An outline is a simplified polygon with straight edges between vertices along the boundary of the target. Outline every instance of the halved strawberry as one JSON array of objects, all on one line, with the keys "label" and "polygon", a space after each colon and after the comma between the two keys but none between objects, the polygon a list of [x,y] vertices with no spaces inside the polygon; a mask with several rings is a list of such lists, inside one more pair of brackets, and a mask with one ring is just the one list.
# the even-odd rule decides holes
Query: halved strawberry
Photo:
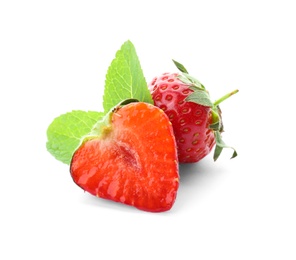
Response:
[{"label": "halved strawberry", "polygon": [[84,190],[98,197],[115,201],[130,205],[142,210],[153,212],[159,212],[169,210],[175,201],[179,184],[179,179],[176,144],[171,123],[165,113],[160,109],[150,104],[141,102],[137,102],[117,107],[102,121],[97,124],[90,135],[85,138],[81,145],[75,152],[73,156],[70,168],[71,175],[75,183]]}]

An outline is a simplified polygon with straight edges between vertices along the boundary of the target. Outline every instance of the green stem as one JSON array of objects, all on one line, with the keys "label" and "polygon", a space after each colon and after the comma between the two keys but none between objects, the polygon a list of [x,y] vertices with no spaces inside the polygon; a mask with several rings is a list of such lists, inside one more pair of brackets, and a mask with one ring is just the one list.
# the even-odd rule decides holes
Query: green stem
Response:
[{"label": "green stem", "polygon": [[225,100],[231,96],[235,94],[240,90],[237,89],[225,95],[219,99],[214,102],[214,106],[217,106],[218,105]]}]

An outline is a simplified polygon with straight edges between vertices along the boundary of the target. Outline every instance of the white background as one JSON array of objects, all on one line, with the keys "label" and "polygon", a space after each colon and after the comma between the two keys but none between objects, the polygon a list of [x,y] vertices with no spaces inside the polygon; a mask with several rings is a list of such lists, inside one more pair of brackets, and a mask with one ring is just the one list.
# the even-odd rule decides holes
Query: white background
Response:
[{"label": "white background", "polygon": [[[0,226],[0,259],[152,259],[289,259],[296,259],[296,225],[295,116],[295,71],[296,67],[295,10],[292,0],[270,1],[210,1],[144,1],[12,1],[0,1],[0,111],[1,115]],[[225,127],[224,140],[238,150],[238,157],[230,161],[231,151],[224,151],[218,161],[214,163],[211,154],[200,163],[180,167],[181,182],[176,203],[170,211],[165,213],[146,213],[131,207],[96,198],[85,193],[73,183],[67,166],[56,160],[46,151],[46,128],[56,116],[74,109],[101,111],[102,107],[102,96],[106,71],[117,50],[128,38],[135,45],[147,82],[162,72],[175,71],[171,58],[184,64],[192,75],[199,79],[211,93],[213,100],[238,87],[240,92],[221,104]]]}]

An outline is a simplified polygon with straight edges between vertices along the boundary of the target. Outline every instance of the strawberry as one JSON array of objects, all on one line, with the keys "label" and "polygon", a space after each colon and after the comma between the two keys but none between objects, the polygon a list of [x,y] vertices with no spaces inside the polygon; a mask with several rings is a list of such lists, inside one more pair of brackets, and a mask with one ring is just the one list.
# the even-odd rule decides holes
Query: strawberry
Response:
[{"label": "strawberry", "polygon": [[[149,89],[152,95],[155,105],[164,110],[172,123],[178,150],[178,158],[180,163],[187,163],[198,162],[211,152],[212,148],[216,145],[214,156],[214,160],[217,160],[223,148],[228,147],[223,141],[221,137],[221,133],[223,129],[222,119],[219,104],[227,98],[238,92],[238,89],[224,96],[213,103],[211,102],[208,91],[205,88],[198,80],[188,74],[188,72],[182,64],[173,60],[175,64],[182,73],[166,73],[154,78],[149,85]],[[234,151],[231,159],[238,155],[236,151],[232,148]]]},{"label": "strawberry", "polygon": [[179,180],[176,144],[171,123],[165,113],[160,109],[150,104],[142,102],[135,102],[127,104],[122,104],[114,109],[101,121],[96,124],[89,136],[85,137],[78,149],[74,152],[70,167],[70,172],[74,182],[84,190],[95,196],[133,206],[141,210],[153,212],[160,212],[169,210],[174,205],[179,184]]}]

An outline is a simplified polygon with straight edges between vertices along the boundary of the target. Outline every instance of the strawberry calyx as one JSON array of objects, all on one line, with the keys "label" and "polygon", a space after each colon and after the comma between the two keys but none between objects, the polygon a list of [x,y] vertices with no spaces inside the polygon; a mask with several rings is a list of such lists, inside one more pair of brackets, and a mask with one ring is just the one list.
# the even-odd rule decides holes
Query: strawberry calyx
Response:
[{"label": "strawberry calyx", "polygon": [[223,96],[217,100],[213,103],[212,112],[212,123],[209,127],[214,130],[216,145],[214,152],[214,161],[216,161],[224,148],[228,148],[233,149],[233,153],[231,159],[236,157],[237,153],[235,149],[225,144],[222,138],[221,134],[224,130],[221,114],[221,110],[220,109],[219,104],[231,96],[237,93],[238,91],[239,90],[235,90]]},{"label": "strawberry calyx", "polygon": [[213,157],[215,162],[217,160],[221,153],[224,148],[229,148],[233,149],[233,153],[231,159],[237,156],[237,153],[235,149],[225,144],[222,138],[221,134],[224,130],[221,113],[221,108],[220,110],[219,104],[230,97],[238,92],[237,89],[223,96],[214,102],[211,101],[209,94],[205,87],[196,79],[190,75],[187,69],[180,63],[174,60],[172,60],[181,73],[178,77],[184,84],[188,85],[193,92],[186,97],[185,101],[197,103],[197,104],[211,108],[212,117],[212,121],[209,127],[214,133],[216,144]]},{"label": "strawberry calyx", "polygon": [[223,132],[223,125],[221,115],[221,110],[219,106],[219,104],[231,96],[237,93],[238,91],[239,90],[235,90],[225,95],[214,102],[212,108],[212,123],[210,126],[210,128],[221,133]]},{"label": "strawberry calyx", "polygon": [[176,66],[182,73],[183,74],[178,75],[178,77],[184,84],[188,85],[192,92],[190,95],[189,94],[185,100],[185,101],[192,102],[208,107],[213,107],[213,103],[211,102],[209,94],[205,88],[201,83],[200,81],[190,75],[189,74],[186,68],[180,63],[174,60],[173,61]]}]

